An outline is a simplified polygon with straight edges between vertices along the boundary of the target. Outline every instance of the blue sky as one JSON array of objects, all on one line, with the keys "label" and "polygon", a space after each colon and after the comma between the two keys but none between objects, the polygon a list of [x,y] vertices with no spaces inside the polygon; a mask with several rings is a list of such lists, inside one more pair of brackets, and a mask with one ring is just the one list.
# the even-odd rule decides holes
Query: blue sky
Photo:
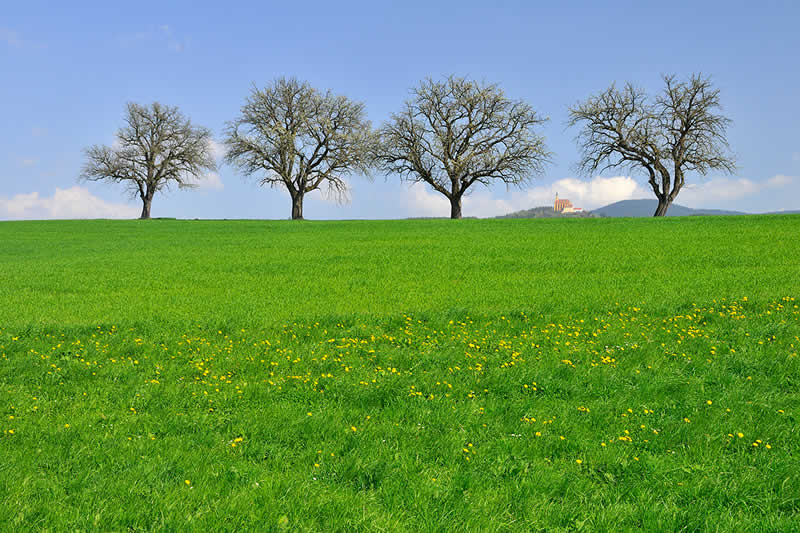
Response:
[{"label": "blue sky", "polygon": [[[566,129],[567,107],[615,83],[629,81],[652,92],[660,90],[662,73],[711,75],[720,92],[724,111],[734,122],[728,136],[739,167],[733,176],[711,174],[680,193],[677,203],[697,207],[742,209],[755,212],[800,208],[800,30],[800,4],[795,2],[428,2],[235,2],[142,2],[123,4],[108,2],[7,2],[0,15],[0,112],[0,219],[136,216],[141,207],[113,185],[77,183],[86,145],[112,142],[127,102],[175,104],[196,123],[211,128],[218,140],[225,123],[236,116],[253,83],[262,86],[281,76],[295,76],[314,85],[364,102],[372,124],[378,126],[398,109],[420,79],[454,74],[498,83],[511,98],[523,99],[551,120],[541,129],[555,162],[529,187],[507,190],[502,185],[476,191],[465,201],[464,216],[489,216],[550,203],[555,191],[590,209],[623,198],[650,197],[637,176],[578,176],[572,168],[578,157],[574,130]],[[171,193],[154,199],[153,215],[186,218],[288,218],[291,209],[286,191],[258,187],[225,165],[203,189]],[[354,175],[350,204],[339,205],[315,193],[306,199],[305,216],[313,219],[448,216],[447,202],[427,188],[402,184],[396,176],[375,175],[373,181]]]}]

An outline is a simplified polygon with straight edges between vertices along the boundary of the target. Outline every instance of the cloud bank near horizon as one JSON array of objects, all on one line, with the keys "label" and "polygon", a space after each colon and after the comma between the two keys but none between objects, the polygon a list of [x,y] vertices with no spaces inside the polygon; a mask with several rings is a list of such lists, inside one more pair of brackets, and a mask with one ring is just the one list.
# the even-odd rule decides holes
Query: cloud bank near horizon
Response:
[{"label": "cloud bank near horizon", "polygon": [[[491,217],[531,208],[551,205],[557,192],[561,198],[569,198],[575,206],[590,210],[623,200],[648,197],[648,191],[632,178],[624,176],[608,177],[598,177],[588,180],[569,178],[558,180],[548,185],[538,186],[523,191],[511,191],[504,199],[496,196],[488,189],[479,189],[463,198],[463,216]],[[449,201],[443,196],[420,184],[413,184],[409,189],[404,202],[412,216],[447,216],[449,212]]]},{"label": "cloud bank near horizon", "polygon": [[[548,185],[536,186],[526,190],[510,192],[502,197],[487,189],[478,189],[463,199],[463,215],[470,217],[493,217],[516,211],[551,205],[557,192],[561,198],[567,198],[577,207],[592,210],[623,200],[655,198],[649,186],[628,176],[603,177],[599,176],[588,180],[566,178],[558,180]],[[706,208],[736,210],[754,213],[796,209],[793,203],[800,195],[800,178],[780,174],[762,181],[755,181],[743,178],[713,178],[707,181],[686,185],[680,192],[675,203],[693,208]],[[443,217],[449,215],[449,202],[444,196],[421,184],[413,184],[408,189],[402,202],[412,217]]]},{"label": "cloud bank near horizon", "polygon": [[[575,206],[590,210],[623,200],[655,198],[647,185],[628,176],[596,177],[589,180],[566,178],[524,190],[512,190],[503,194],[491,189],[477,189],[463,198],[463,214],[467,217],[488,218],[535,207],[552,205],[556,192],[562,198],[570,199]],[[714,178],[704,182],[686,185],[679,195],[675,203],[693,208],[708,208],[736,210],[754,213],[797,209],[796,201],[800,196],[800,177],[780,174],[758,182],[741,178]],[[93,194],[86,187],[75,186],[68,188],[57,188],[50,196],[37,191],[12,195],[0,195],[0,220],[116,218],[128,219],[137,218],[141,212],[138,203],[117,203],[107,201]],[[421,184],[413,184],[388,192],[378,192],[369,199],[376,204],[390,203],[397,207],[388,218],[423,217],[448,217],[450,210],[449,202],[444,196]],[[199,191],[216,195],[225,193],[226,189],[218,173],[210,173],[196,183]],[[341,211],[335,206],[328,211],[326,205],[327,218],[340,218]],[[362,218],[351,212],[341,218]],[[321,205],[331,203],[320,198]]]},{"label": "cloud bank near horizon", "polygon": [[88,189],[78,186],[74,186],[67,189],[56,188],[52,196],[43,196],[38,192],[17,194],[10,197],[0,195],[0,219],[9,220],[63,219],[78,219],[101,218],[129,219],[138,217],[142,209],[127,204],[113,203],[107,202],[92,194]]}]

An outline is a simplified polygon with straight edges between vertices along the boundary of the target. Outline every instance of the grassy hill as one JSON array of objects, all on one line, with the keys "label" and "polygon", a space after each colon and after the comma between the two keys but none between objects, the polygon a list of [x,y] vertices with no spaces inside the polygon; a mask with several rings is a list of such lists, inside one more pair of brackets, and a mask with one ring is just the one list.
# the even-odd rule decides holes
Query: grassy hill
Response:
[{"label": "grassy hill", "polygon": [[[637,200],[626,200],[613,203],[597,209],[593,211],[596,215],[606,217],[652,217],[658,205],[657,200],[653,199],[639,199]],[[672,203],[666,215],[671,217],[682,216],[719,215],[743,215],[747,213],[737,211],[710,209],[695,209]]]},{"label": "grassy hill", "polygon": [[86,530],[476,530],[792,530],[800,517],[800,478],[797,473],[800,364],[800,281],[796,273],[800,215],[709,218],[307,222],[223,221],[69,221],[0,223],[0,495],[1,529]]},{"label": "grassy hill", "polygon": [[[697,219],[624,221],[615,219],[366,221],[286,223],[282,221],[57,221],[0,223],[0,322],[8,327],[87,325],[96,322],[160,327],[166,323],[215,325],[227,323],[266,326],[301,318],[386,315],[405,312],[445,314],[453,310],[484,313],[504,312],[515,309],[568,312],[598,302],[657,306],[671,311],[696,301],[743,294],[769,301],[777,289],[790,290],[799,286],[793,268],[798,216],[791,216],[754,216],[716,220]],[[790,248],[775,249],[775,240]],[[730,234],[738,235],[736,242],[727,242]]]}]

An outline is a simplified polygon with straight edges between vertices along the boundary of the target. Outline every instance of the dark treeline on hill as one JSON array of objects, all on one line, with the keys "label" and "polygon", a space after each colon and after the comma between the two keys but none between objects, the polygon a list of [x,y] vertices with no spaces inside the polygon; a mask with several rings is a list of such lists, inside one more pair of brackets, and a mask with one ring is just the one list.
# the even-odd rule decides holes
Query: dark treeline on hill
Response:
[{"label": "dark treeline on hill", "polygon": [[595,218],[599,216],[591,212],[585,211],[570,213],[566,213],[556,212],[551,206],[544,206],[525,210],[518,211],[495,217],[501,219],[541,218]]}]

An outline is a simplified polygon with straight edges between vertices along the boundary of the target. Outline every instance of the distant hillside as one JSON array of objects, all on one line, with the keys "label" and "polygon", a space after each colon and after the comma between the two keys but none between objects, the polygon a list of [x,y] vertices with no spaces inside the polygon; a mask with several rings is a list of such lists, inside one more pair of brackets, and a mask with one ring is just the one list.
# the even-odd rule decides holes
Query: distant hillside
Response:
[{"label": "distant hillside", "polygon": [[576,213],[563,213],[555,212],[553,208],[554,207],[546,206],[518,211],[495,217],[496,218],[595,218],[598,216],[591,212],[584,211]]},{"label": "distant hillside", "polygon": [[775,211],[763,213],[764,214],[776,215],[781,214],[800,214],[800,210],[787,210],[783,211]]},{"label": "distant hillside", "polygon": [[[518,211],[495,217],[497,218],[588,218],[609,217],[613,218],[622,217],[652,217],[658,202],[654,199],[639,199],[637,200],[627,200],[616,202],[592,211],[583,211],[579,213],[572,213],[564,214],[555,212],[552,207],[546,206]],[[672,203],[666,216],[695,216],[718,215],[746,215],[751,213],[738,211],[711,209],[695,209]],[[764,213],[762,214],[800,214],[798,210],[780,211]]]},{"label": "distant hillside", "polygon": [[[652,217],[657,207],[657,200],[653,199],[640,199],[636,200],[626,200],[613,203],[593,211],[596,215],[604,217]],[[712,209],[694,209],[676,204],[672,204],[667,212],[667,216],[689,216],[712,215],[743,215],[748,214],[743,212]]]}]

